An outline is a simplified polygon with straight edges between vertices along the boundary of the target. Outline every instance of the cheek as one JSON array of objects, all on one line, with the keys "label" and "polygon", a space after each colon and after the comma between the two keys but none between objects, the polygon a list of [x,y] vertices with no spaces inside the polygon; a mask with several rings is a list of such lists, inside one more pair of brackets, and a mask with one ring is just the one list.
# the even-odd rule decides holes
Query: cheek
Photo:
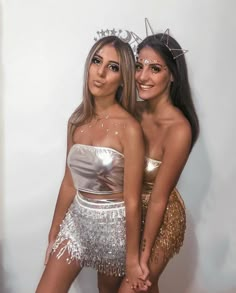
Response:
[{"label": "cheek", "polygon": [[94,74],[95,71],[95,67],[92,65],[90,65],[88,72],[88,77],[89,77]]},{"label": "cheek", "polygon": [[140,73],[138,72],[136,72],[135,75],[135,80],[137,81],[139,78]]},{"label": "cheek", "polygon": [[167,87],[170,83],[170,77],[165,75],[161,76],[158,76],[156,80],[156,84],[161,87]]},{"label": "cheek", "polygon": [[88,75],[88,84],[90,87],[92,79],[92,75],[91,70],[89,70]]},{"label": "cheek", "polygon": [[114,76],[109,79],[109,84],[115,87],[118,87],[121,83],[121,78],[118,76],[114,77]]}]

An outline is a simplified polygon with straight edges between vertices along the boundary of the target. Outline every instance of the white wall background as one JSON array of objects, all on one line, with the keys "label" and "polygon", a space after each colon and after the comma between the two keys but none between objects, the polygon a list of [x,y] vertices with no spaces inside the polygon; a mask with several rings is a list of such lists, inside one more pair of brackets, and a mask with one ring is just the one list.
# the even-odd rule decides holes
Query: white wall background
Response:
[{"label": "white wall background", "polygon": [[[236,235],[234,226],[236,221],[235,208],[236,202],[234,185],[236,177],[235,139],[236,127],[235,114],[236,102],[234,90],[235,81],[236,23],[235,16],[236,4],[234,0],[180,0],[176,1],[132,0],[113,1],[109,0],[88,0],[83,2],[76,0],[2,0],[0,8],[0,40],[2,56],[0,66],[1,87],[0,92],[1,137],[0,192],[0,221],[0,293],[30,293],[34,291],[43,269],[43,261],[48,232],[60,183],[64,172],[67,119],[79,102],[81,97],[82,77],[85,58],[92,44],[97,31],[101,29],[123,28],[136,32],[141,38],[145,36],[144,17],[148,18],[154,30],[162,32],[168,27],[183,47],[191,51],[186,55],[195,100],[201,124],[201,136],[192,153],[181,179],[179,187],[186,204],[188,217],[188,227],[184,246],[180,254],[173,259],[163,275],[161,282],[161,293],[236,293]],[[81,273],[70,293],[96,293],[96,281],[94,272],[87,270]]]}]

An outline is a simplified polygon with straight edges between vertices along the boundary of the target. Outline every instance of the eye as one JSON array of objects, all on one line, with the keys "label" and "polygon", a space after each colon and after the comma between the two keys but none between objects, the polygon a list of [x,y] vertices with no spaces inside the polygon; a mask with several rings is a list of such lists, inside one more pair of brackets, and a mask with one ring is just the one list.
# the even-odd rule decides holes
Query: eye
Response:
[{"label": "eye", "polygon": [[136,63],[135,68],[136,66],[136,71],[138,71],[142,70],[143,67],[140,63]]},{"label": "eye", "polygon": [[101,62],[100,58],[99,58],[96,56],[95,55],[92,59],[92,63],[95,64],[99,65]]},{"label": "eye", "polygon": [[116,64],[109,64],[108,67],[111,71],[115,72],[119,72],[119,66]]},{"label": "eye", "polygon": [[152,65],[151,67],[151,71],[154,73],[157,73],[161,71],[161,68],[160,67],[156,65]]}]

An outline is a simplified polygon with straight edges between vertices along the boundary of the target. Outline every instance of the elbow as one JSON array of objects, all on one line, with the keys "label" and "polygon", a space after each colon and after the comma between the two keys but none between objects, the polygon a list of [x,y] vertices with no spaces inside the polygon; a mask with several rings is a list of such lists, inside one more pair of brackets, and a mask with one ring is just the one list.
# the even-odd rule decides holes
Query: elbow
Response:
[{"label": "elbow", "polygon": [[127,212],[135,212],[139,211],[137,212],[141,211],[141,200],[125,200],[125,208]]},{"label": "elbow", "polygon": [[168,202],[168,198],[167,197],[165,198],[157,199],[159,200],[154,199],[151,197],[149,202],[149,206],[151,207],[159,212],[161,212],[165,210],[167,206]]}]

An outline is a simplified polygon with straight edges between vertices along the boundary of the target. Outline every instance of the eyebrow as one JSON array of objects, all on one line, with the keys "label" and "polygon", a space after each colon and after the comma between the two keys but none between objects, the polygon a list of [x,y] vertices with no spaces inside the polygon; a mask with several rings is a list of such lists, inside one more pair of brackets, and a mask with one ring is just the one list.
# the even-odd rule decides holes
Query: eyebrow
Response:
[{"label": "eyebrow", "polygon": [[136,63],[139,63],[143,65],[144,64],[145,65],[150,65],[148,66],[153,65],[158,65],[162,67],[163,67],[167,66],[160,63],[156,60],[151,60],[149,61],[154,61],[147,64],[145,64],[145,62],[144,61],[149,59],[143,59],[145,60],[141,59],[143,61],[137,60]]},{"label": "eyebrow", "polygon": [[[107,62],[117,64],[119,66],[120,65],[119,62],[111,60],[110,60]],[[97,53],[95,53],[93,57],[97,56],[98,57],[102,59],[103,61],[103,57]]]}]

